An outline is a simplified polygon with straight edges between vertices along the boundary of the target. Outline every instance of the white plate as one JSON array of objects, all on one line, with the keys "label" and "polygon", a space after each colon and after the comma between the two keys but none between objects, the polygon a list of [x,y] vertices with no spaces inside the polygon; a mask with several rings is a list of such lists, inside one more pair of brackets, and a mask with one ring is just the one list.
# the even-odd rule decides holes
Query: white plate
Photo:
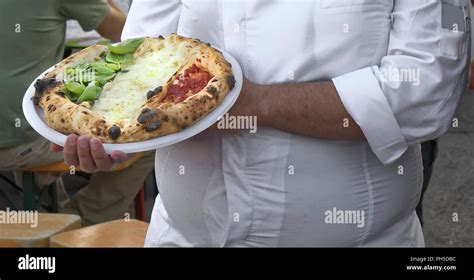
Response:
[{"label": "white plate", "polygon": [[[111,153],[114,149],[127,153],[131,153],[152,150],[177,143],[187,139],[201,132],[209,127],[219,120],[233,105],[239,96],[242,86],[243,81],[242,70],[237,60],[227,53],[219,49],[223,54],[227,61],[231,63],[234,77],[236,81],[234,88],[230,91],[220,105],[206,116],[191,126],[180,132],[167,135],[145,141],[120,144],[103,144],[107,153]],[[34,130],[35,130],[42,136],[52,142],[64,147],[67,135],[59,132],[46,125],[43,118],[43,110],[40,106],[35,106],[31,99],[35,92],[34,85],[37,79],[42,79],[46,73],[52,70],[55,66],[52,66],[35,79],[28,88],[24,96],[22,104],[25,117]]]}]

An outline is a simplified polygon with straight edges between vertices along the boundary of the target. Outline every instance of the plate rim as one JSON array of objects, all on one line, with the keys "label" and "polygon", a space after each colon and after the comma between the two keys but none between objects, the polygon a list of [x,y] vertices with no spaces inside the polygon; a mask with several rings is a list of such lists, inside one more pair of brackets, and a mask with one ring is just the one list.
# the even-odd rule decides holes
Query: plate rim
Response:
[{"label": "plate rim", "polygon": [[[204,117],[192,125],[182,131],[142,141],[127,143],[120,143],[112,144],[104,143],[104,150],[109,154],[113,151],[117,150],[127,153],[131,153],[149,151],[168,146],[181,142],[194,136],[200,133],[211,126],[230,110],[240,95],[243,84],[243,75],[241,66],[235,58],[227,52],[213,45],[210,46],[221,52],[226,60],[232,65],[232,72],[236,81],[233,89],[229,92],[221,103],[213,110]],[[44,121],[43,114],[37,111],[43,109],[33,103],[31,99],[35,91],[34,85],[37,79],[42,79],[44,75],[54,69],[60,62],[45,70],[33,80],[25,92],[22,102],[22,108],[25,118],[30,125],[36,132],[49,141],[64,147],[67,135],[57,131],[47,125]]]}]

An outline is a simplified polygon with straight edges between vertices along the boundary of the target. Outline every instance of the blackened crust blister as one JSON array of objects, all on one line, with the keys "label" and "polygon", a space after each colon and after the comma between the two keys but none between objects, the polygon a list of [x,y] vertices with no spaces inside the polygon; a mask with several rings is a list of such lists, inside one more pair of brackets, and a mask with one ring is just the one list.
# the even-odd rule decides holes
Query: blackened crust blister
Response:
[{"label": "blackened crust blister", "polygon": [[120,136],[121,132],[120,128],[114,125],[108,130],[108,131],[110,138],[114,140],[118,138]]},{"label": "blackened crust blister", "polygon": [[138,116],[137,121],[141,124],[143,124],[157,115],[157,112],[155,111],[150,110],[148,111],[143,112]]},{"label": "blackened crust blister", "polygon": [[146,97],[147,95],[147,99],[149,99],[162,91],[162,86],[159,86],[153,90],[148,91]]},{"label": "blackened crust blister", "polygon": [[35,89],[35,93],[33,97],[32,98],[33,103],[38,106],[41,97],[43,96],[45,90],[54,86],[55,86],[60,83],[59,81],[53,78],[49,78],[51,79],[37,79],[34,85]]},{"label": "blackened crust blister", "polygon": [[40,100],[41,98],[39,96],[35,95],[31,98],[32,100],[35,105],[39,105]]},{"label": "blackened crust blister", "polygon": [[157,120],[158,121],[155,121],[146,126],[145,129],[147,132],[151,132],[156,130],[160,128],[161,126],[161,121]]},{"label": "blackened crust blister", "polygon": [[51,78],[49,79],[39,79],[36,81],[34,86],[36,90],[36,92],[42,94],[45,89],[52,87],[60,83],[60,82],[55,79],[56,78]]},{"label": "blackened crust blister", "polygon": [[231,74],[230,74],[226,76],[226,81],[229,87],[229,89],[233,89],[235,85],[236,82],[234,76]]},{"label": "blackened crust blister", "polygon": [[217,88],[213,86],[211,86],[207,88],[207,92],[213,97],[211,98],[215,98],[217,95]]}]

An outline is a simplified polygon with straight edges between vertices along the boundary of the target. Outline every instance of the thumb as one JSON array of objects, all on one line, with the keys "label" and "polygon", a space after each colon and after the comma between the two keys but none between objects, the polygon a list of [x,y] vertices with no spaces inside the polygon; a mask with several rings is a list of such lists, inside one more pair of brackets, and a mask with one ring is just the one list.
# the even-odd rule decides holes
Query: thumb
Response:
[{"label": "thumb", "polygon": [[133,156],[133,154],[127,154],[123,152],[119,151],[112,151],[112,153],[110,155],[111,159],[113,160],[117,163],[119,163],[127,160]]},{"label": "thumb", "polygon": [[63,147],[58,145],[54,143],[51,143],[50,147],[50,151],[53,152],[61,152],[63,149]]}]

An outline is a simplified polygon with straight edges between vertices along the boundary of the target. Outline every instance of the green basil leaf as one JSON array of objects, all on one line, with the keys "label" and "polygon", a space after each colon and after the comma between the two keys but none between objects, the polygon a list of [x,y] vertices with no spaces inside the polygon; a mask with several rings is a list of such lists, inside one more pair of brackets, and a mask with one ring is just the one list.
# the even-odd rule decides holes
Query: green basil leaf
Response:
[{"label": "green basil leaf", "polygon": [[102,86],[106,84],[106,83],[110,81],[114,78],[116,74],[114,73],[110,74],[97,74],[95,78],[95,82],[96,81],[102,85]]},{"label": "green basil leaf", "polygon": [[84,70],[90,67],[90,64],[88,63],[84,63],[77,65],[73,68],[77,70],[78,69]]},{"label": "green basil leaf", "polygon": [[102,67],[105,66],[106,62],[105,64],[105,61],[100,61],[96,62],[90,63],[90,67],[94,68],[94,69],[98,67]]},{"label": "green basil leaf", "polygon": [[75,69],[73,68],[67,68],[66,71],[66,75],[69,76],[73,76],[75,73]]},{"label": "green basil leaf", "polygon": [[96,75],[97,74],[103,74],[107,75],[114,74],[115,72],[114,70],[108,67],[107,67],[105,62],[94,62],[96,63],[91,63],[91,67],[94,69]]},{"label": "green basil leaf", "polygon": [[98,67],[94,69],[96,73],[97,76],[97,74],[108,75],[113,74],[116,72],[108,67],[104,66],[99,66],[101,67]]},{"label": "green basil leaf", "polygon": [[65,88],[69,91],[74,95],[77,97],[78,97],[82,94],[85,89],[85,86],[77,82],[72,81],[68,81],[65,85]]},{"label": "green basil leaf", "polygon": [[77,97],[73,95],[70,91],[65,88],[63,88],[59,91],[62,93],[70,100],[74,102],[77,100]]},{"label": "green basil leaf", "polygon": [[116,72],[121,70],[121,66],[117,64],[110,63],[106,63],[105,66],[115,71]]},{"label": "green basil leaf", "polygon": [[97,99],[99,97],[102,90],[102,89],[95,80],[94,82],[90,82],[80,97],[78,98],[77,103],[81,103],[85,101],[93,101]]},{"label": "green basil leaf", "polygon": [[119,44],[115,45],[109,45],[108,48],[112,53],[119,54],[130,54],[135,52],[136,50],[144,40],[143,38],[136,38],[134,39],[129,39]]},{"label": "green basil leaf", "polygon": [[113,63],[106,63],[105,61],[101,61],[99,62],[91,63],[91,67],[98,72],[102,74],[111,74],[120,70],[121,68],[121,66],[117,64]]},{"label": "green basil leaf", "polygon": [[112,63],[118,64],[125,63],[133,61],[133,55],[131,54],[117,54],[110,52],[109,52],[106,57],[106,61]]},{"label": "green basil leaf", "polygon": [[73,79],[71,80],[75,82],[82,83],[80,84],[86,83],[86,84],[92,81],[93,81],[94,76],[94,72],[90,69],[87,69],[78,68],[74,69],[75,73],[74,74],[71,78]]}]

